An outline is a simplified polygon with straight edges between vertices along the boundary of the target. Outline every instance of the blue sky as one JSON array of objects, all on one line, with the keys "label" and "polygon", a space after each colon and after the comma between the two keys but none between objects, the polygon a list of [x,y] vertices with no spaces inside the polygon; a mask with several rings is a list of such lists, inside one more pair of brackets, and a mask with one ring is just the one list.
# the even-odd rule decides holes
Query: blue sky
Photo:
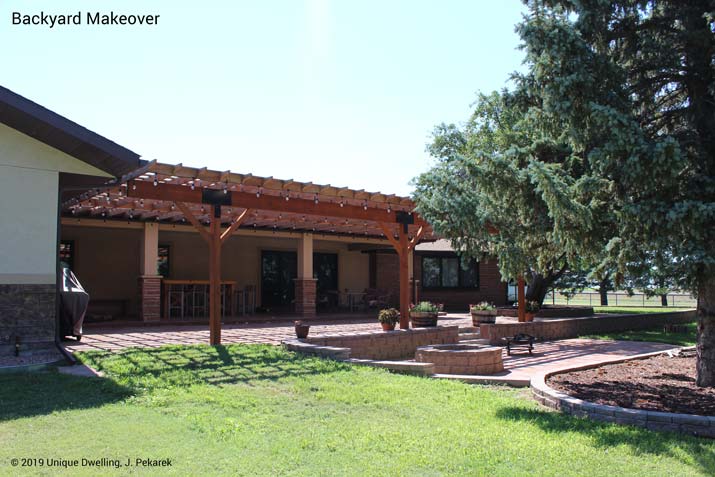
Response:
[{"label": "blue sky", "polygon": [[[141,154],[146,159],[343,186],[408,195],[410,179],[429,168],[431,160],[424,150],[434,124],[465,121],[477,92],[503,88],[511,72],[521,68],[522,55],[514,28],[524,10],[520,1],[284,0],[250,1],[2,0],[0,4],[0,42],[3,46],[1,84]],[[11,12],[38,13],[42,10],[51,14],[95,11],[160,15],[159,24],[153,27],[121,26],[11,26]]]}]

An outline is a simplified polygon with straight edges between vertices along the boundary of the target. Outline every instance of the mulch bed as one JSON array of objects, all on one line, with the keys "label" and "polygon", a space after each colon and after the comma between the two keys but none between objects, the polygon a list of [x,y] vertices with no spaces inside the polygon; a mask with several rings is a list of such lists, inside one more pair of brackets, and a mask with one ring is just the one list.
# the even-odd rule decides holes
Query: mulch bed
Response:
[{"label": "mulch bed", "polygon": [[715,389],[697,387],[695,383],[696,377],[696,359],[693,352],[677,356],[659,355],[655,357],[602,366],[598,368],[555,375],[549,379],[548,386],[580,399],[600,404],[655,411],[715,416]]}]

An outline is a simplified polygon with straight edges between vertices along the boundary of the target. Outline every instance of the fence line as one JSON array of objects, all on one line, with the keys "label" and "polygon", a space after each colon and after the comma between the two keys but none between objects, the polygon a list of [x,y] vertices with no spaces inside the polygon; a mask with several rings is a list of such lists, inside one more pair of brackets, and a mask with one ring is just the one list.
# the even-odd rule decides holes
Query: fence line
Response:
[{"label": "fence line", "polygon": [[[617,293],[607,293],[608,301],[608,306],[623,306],[644,307],[648,306],[661,307],[661,296],[659,295],[649,297],[642,293],[636,293],[632,295],[625,293]],[[569,297],[557,292],[557,293],[550,292],[546,296],[544,303],[578,305],[601,306],[600,293],[596,292],[581,292]],[[697,307],[697,301],[692,295],[679,293],[668,293],[667,296],[668,307]]]}]

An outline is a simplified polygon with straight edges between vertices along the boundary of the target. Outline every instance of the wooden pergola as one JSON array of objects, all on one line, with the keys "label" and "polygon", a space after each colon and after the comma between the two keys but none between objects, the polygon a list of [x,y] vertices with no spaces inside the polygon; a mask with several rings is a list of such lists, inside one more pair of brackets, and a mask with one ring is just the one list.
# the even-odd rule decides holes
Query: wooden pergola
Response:
[{"label": "wooden pergola", "polygon": [[178,224],[187,222],[194,226],[209,247],[209,323],[211,344],[221,344],[220,284],[221,280],[221,247],[235,230],[242,228],[294,232],[300,234],[318,234],[387,240],[399,256],[400,328],[409,329],[409,304],[410,300],[409,261],[410,253],[420,241],[433,239],[431,227],[414,210],[414,204],[409,198],[346,188],[221,171],[158,163],[154,161],[116,182],[69,200],[63,204],[63,213],[70,216],[100,218],[107,220],[152,221],[160,223]]}]

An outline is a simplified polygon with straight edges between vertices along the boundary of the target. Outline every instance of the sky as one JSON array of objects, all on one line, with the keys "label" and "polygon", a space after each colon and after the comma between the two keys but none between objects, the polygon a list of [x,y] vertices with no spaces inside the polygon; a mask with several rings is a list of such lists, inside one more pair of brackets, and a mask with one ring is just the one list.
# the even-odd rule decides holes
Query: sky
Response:
[{"label": "sky", "polygon": [[[144,159],[266,176],[405,195],[411,192],[410,179],[427,170],[433,162],[425,150],[435,124],[466,121],[477,93],[503,88],[514,71],[522,69],[522,54],[514,27],[525,9],[520,1],[454,0],[251,0],[164,1],[159,0],[0,0],[0,84],[140,154]],[[35,14],[70,14],[92,12],[160,15],[157,26],[46,26],[12,25],[12,12]]]}]

